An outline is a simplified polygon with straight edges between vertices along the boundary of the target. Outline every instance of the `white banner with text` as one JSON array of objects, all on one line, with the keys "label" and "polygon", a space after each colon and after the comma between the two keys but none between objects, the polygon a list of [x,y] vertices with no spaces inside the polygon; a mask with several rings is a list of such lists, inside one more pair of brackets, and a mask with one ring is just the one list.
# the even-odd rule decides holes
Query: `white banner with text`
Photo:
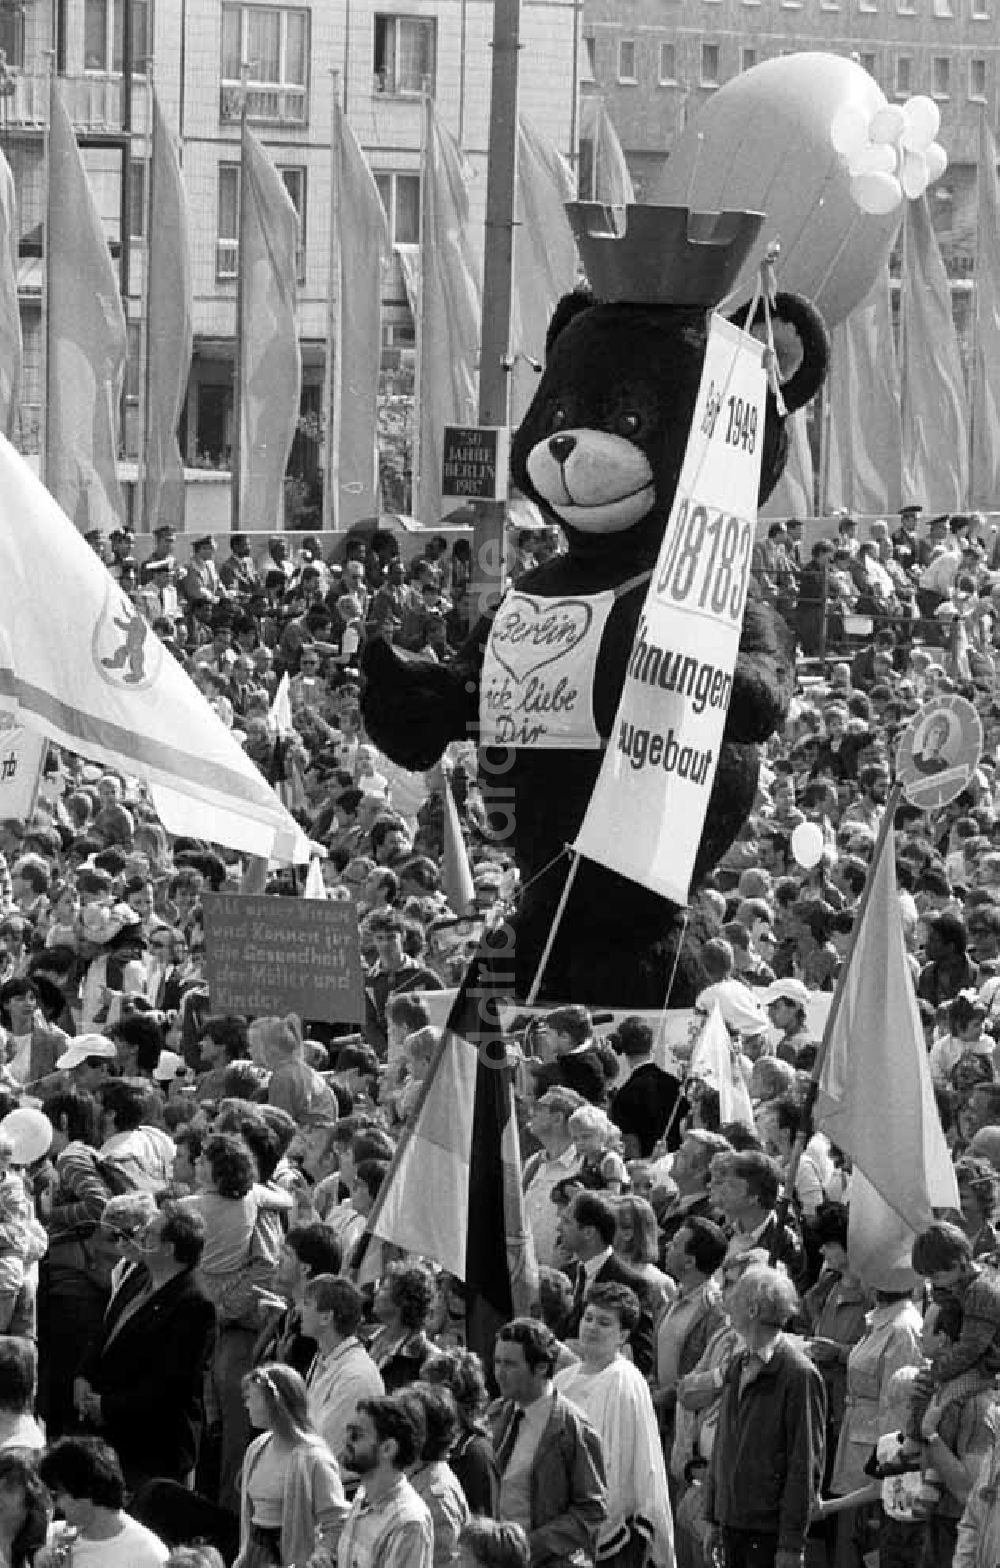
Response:
[{"label": "white banner with text", "polygon": [[699,393],[675,498],[633,645],[614,726],[591,800],[574,846],[577,852],[682,905],[686,904],[726,720],[751,571],[767,390],[762,344],[719,316],[712,317]]}]

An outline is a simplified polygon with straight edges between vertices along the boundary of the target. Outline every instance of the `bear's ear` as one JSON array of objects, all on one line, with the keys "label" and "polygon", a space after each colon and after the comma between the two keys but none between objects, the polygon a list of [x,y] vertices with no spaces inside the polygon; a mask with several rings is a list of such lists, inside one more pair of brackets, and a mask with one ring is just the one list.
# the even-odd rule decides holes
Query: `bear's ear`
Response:
[{"label": "bear's ear", "polygon": [[545,346],[546,359],[550,356],[552,348],[558,336],[577,316],[594,307],[598,302],[591,290],[581,286],[566,294],[557,302],[547,330]]},{"label": "bear's ear", "polygon": [[[826,327],[820,314],[811,303],[800,295],[778,292],[775,298],[772,316],[775,326],[775,342],[780,371],[787,358],[796,363],[787,380],[781,380],[781,392],[787,411],[791,413],[804,406],[817,393],[826,377],[829,368],[830,346]],[[764,319],[763,306],[759,307],[752,323],[747,325],[748,305],[730,317],[733,323],[748,330],[762,327]]]}]

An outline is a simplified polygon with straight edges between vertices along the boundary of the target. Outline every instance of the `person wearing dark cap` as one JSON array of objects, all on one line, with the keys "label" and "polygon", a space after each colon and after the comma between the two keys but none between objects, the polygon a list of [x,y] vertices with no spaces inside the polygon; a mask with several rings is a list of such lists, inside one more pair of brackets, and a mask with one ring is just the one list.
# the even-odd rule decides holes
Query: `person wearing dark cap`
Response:
[{"label": "person wearing dark cap", "polygon": [[917,563],[920,543],[917,533],[918,520],[923,508],[917,504],[908,504],[900,509],[900,526],[892,535],[891,541],[895,557],[899,564],[908,570]]},{"label": "person wearing dark cap", "polygon": [[171,524],[160,524],[154,530],[154,545],[141,570],[141,581],[145,583],[150,580],[153,573],[160,570],[165,565],[172,583],[176,569],[176,562],[173,552],[177,533]]},{"label": "person wearing dark cap", "polygon": [[939,549],[946,541],[948,535],[947,514],[940,514],[929,518],[926,535],[919,541],[916,564],[921,569],[927,567]]},{"label": "person wearing dark cap", "polygon": [[101,562],[107,564],[107,543],[103,532],[99,527],[84,531],[83,538]]},{"label": "person wearing dark cap", "polygon": [[215,561],[216,545],[212,535],[204,535],[193,540],[193,553],[181,582],[181,594],[187,606],[192,609],[199,605],[214,605],[227,596]]},{"label": "person wearing dark cap", "polygon": [[219,569],[219,575],[223,584],[230,593],[237,597],[244,598],[257,591],[260,585],[260,576],[257,565],[252,555],[251,544],[247,535],[235,532],[230,539],[231,554]]}]

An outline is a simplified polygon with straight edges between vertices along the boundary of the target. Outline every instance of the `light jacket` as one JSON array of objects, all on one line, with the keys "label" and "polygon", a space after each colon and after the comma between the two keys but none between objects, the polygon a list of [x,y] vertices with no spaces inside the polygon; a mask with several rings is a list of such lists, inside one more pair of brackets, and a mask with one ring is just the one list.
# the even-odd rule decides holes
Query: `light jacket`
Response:
[{"label": "light jacket", "polygon": [[[291,1455],[283,1501],[281,1532],[281,1561],[285,1568],[336,1568],[338,1541],[349,1511],[336,1462],[324,1443],[317,1437],[295,1446]],[[242,1470],[240,1499],[241,1549],[233,1568],[242,1568],[246,1546],[250,1535],[251,1509],[248,1487],[249,1479],[270,1437],[267,1432],[249,1445]]]}]

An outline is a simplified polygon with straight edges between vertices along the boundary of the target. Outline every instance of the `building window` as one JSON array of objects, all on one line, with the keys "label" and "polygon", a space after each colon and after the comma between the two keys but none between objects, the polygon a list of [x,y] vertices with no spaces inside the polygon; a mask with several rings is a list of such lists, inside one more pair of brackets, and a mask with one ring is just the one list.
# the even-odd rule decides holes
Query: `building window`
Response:
[{"label": "building window", "polygon": [[755,67],[758,62],[758,52],[756,48],[751,46],[743,46],[740,51],[740,68],[741,72],[745,72]]},{"label": "building window", "polygon": [[719,44],[705,43],[701,49],[701,84],[708,86],[716,86],[719,82],[720,54]]},{"label": "building window", "polygon": [[[84,0],[84,65],[86,71],[108,74],[121,74],[123,65],[124,33],[123,0]],[[132,41],[132,76],[144,76],[149,48],[149,0],[131,0]]]},{"label": "building window", "polygon": [[240,184],[240,164],[220,163],[218,173],[218,196],[216,278],[221,281],[236,279],[238,271]]},{"label": "building window", "polygon": [[146,228],[147,172],[148,166],[146,160],[139,158],[132,158],[129,165],[130,183],[129,213],[130,223],[130,237],[134,240],[140,240],[144,237]]},{"label": "building window", "polygon": [[821,9],[829,11],[840,11],[840,0],[821,0]]},{"label": "building window", "polygon": [[904,97],[909,96],[912,90],[912,59],[908,56],[898,56],[895,63],[895,95]]},{"label": "building window", "polygon": [[376,15],[374,19],[374,50],[373,67],[375,91],[382,94],[402,96],[419,94],[426,91],[433,95],[436,65],[436,25],[435,21],[402,16]]},{"label": "building window", "polygon": [[376,173],[374,178],[386,215],[392,244],[415,245],[419,243],[420,225],[420,179],[418,174],[402,173]]},{"label": "building window", "polygon": [[859,11],[862,13],[873,14],[877,13],[878,7],[877,0],[859,0]]},{"label": "building window", "polygon": [[8,67],[20,70],[24,68],[24,10],[20,9],[15,11],[0,10],[0,48],[3,52]]},{"label": "building window", "polygon": [[896,0],[896,10],[898,15],[915,15],[917,10],[915,0]]},{"label": "building window", "polygon": [[223,4],[222,13],[221,117],[223,121],[239,120],[243,108],[242,71],[247,68],[247,117],[255,122],[305,124],[308,106],[309,14],[305,9]]},{"label": "building window", "polygon": [[591,81],[596,81],[596,37],[592,35],[585,35],[583,40],[586,60],[586,67]]},{"label": "building window", "polygon": [[620,40],[618,47],[618,82],[633,83],[637,82],[636,63],[636,46],[634,40]]},{"label": "building window", "polygon": [[971,0],[971,14],[974,19],[989,19],[989,0]]},{"label": "building window", "polygon": [[949,19],[954,16],[954,12],[951,0],[932,0],[932,4],[933,14],[935,18],[944,19]]},{"label": "building window", "polygon": [[659,49],[659,65],[658,80],[661,85],[675,84],[677,80],[676,69],[676,47],[674,43],[661,42]]},{"label": "building window", "polygon": [[932,61],[932,93],[935,98],[947,98],[950,93],[950,67],[951,63],[949,57],[934,57]]},{"label": "building window", "polygon": [[[220,163],[218,174],[218,199],[216,277],[219,281],[235,280],[238,272],[240,223],[241,171],[239,163]],[[296,273],[299,283],[305,280],[306,201],[306,168],[299,166],[278,167],[278,171],[299,219],[299,231],[296,255]]]},{"label": "building window", "polygon": [[986,61],[984,57],[972,57],[969,62],[969,98],[976,101],[986,101]]}]

